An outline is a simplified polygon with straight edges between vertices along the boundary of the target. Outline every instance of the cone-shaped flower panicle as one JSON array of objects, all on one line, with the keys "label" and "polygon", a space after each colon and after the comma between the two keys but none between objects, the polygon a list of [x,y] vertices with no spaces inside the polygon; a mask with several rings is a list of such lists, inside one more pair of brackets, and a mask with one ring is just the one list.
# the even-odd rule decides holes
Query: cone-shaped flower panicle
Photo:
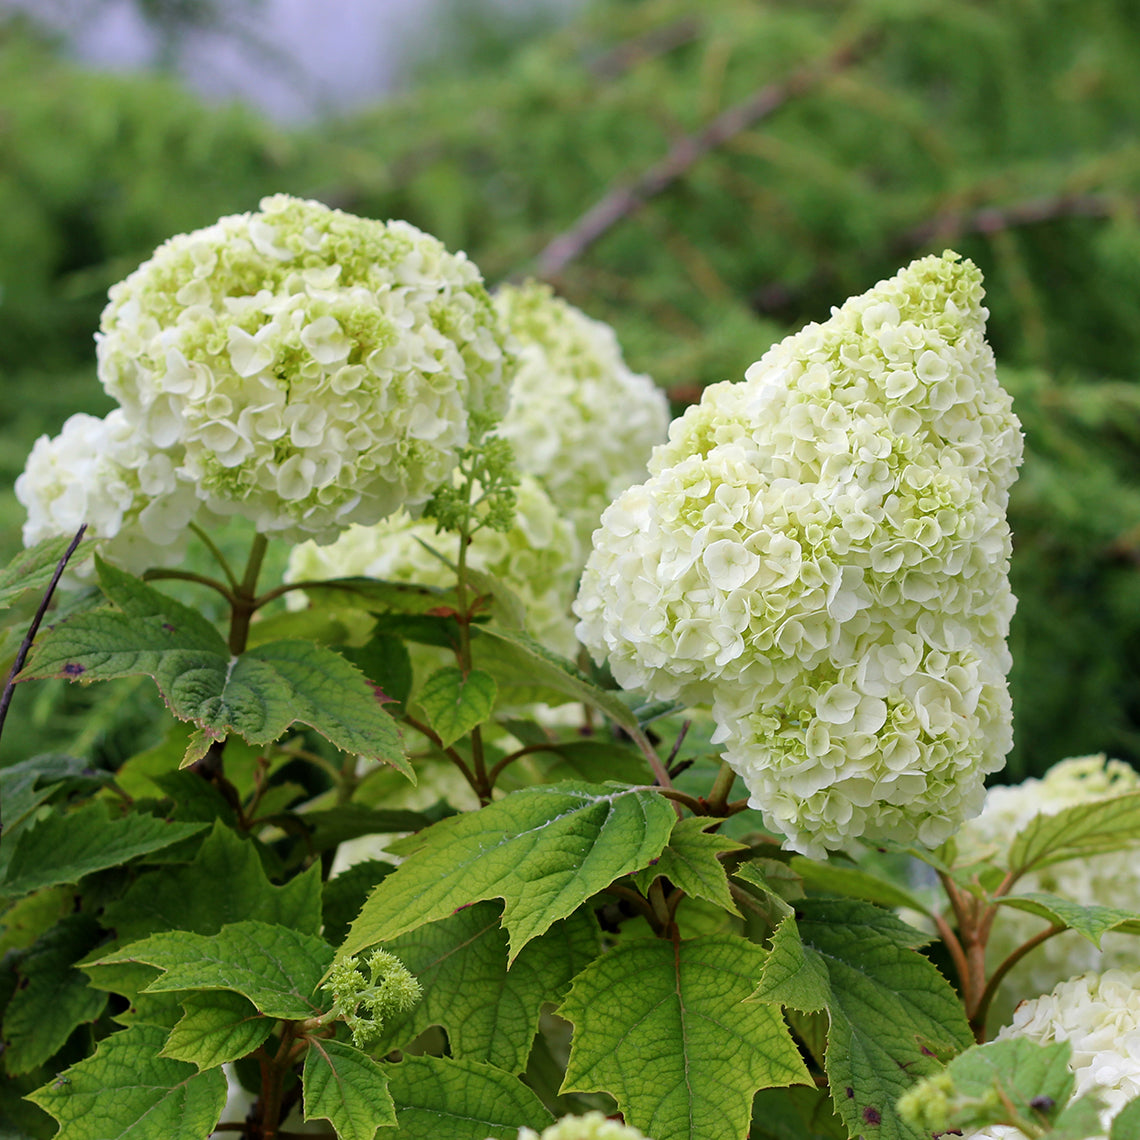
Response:
[{"label": "cone-shaped flower panicle", "polygon": [[985,341],[982,277],[973,264],[950,254],[926,257],[773,347],[736,383],[715,384],[670,429],[668,443],[653,452],[648,480],[629,489],[604,513],[576,604],[581,639],[624,685],[712,706],[726,757],[750,787],[752,805],[798,850],[815,855],[861,838],[893,837],[937,845],[982,804],[984,775],[1000,767],[1012,742],[1005,639],[1015,603],[1008,585],[1010,538],[1004,510],[1022,450],[1021,432]]},{"label": "cone-shaped flower panicle", "polygon": [[646,475],[646,464],[653,448],[664,441],[669,417],[666,395],[647,375],[633,373],[625,364],[614,330],[554,295],[546,285],[532,282],[522,286],[504,286],[495,293],[495,306],[515,343],[518,362],[511,381],[509,408],[497,433],[512,442],[520,469],[538,479],[561,512],[571,519],[585,549],[604,509],[622,491]]},{"label": "cone-shaped flower panicle", "polygon": [[467,444],[506,409],[506,359],[498,320],[475,265],[406,223],[364,219],[279,194],[264,200],[256,213],[224,218],[208,228],[171,239],[124,281],[112,288],[97,339],[99,377],[145,445],[166,454],[210,510],[251,518],[262,533],[330,541],[351,522],[372,523],[399,508],[420,506],[454,466],[456,449]]}]

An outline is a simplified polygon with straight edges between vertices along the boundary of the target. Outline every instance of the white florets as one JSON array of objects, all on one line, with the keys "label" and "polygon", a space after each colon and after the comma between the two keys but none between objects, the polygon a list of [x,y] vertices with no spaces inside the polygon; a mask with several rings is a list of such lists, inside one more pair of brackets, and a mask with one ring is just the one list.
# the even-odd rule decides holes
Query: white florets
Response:
[{"label": "white florets", "polygon": [[[51,536],[71,534],[86,522],[89,538],[98,539],[105,555],[133,569],[177,563],[185,550],[188,526],[202,508],[194,488],[167,454],[147,446],[119,408],[100,419],[83,413],[70,416],[57,437],[41,436],[35,443],[22,474],[16,480],[15,493],[27,512],[22,538],[27,547]],[[84,576],[85,567],[71,568],[79,576]]]},{"label": "white florets", "polygon": [[506,329],[515,338],[518,362],[511,384],[509,409],[496,433],[512,442],[520,469],[538,479],[561,512],[572,519],[585,549],[605,507],[622,491],[644,476],[651,449],[665,439],[669,417],[667,397],[648,376],[632,373],[625,364],[613,329],[553,295],[547,286],[532,282],[520,287],[502,286],[493,299]]},{"label": "white florets", "polygon": [[488,422],[502,414],[506,401],[504,348],[495,313],[474,265],[406,223],[363,219],[279,194],[264,200],[258,213],[223,218],[213,226],[168,240],[149,261],[111,290],[98,339],[99,377],[143,441],[166,454],[210,510],[249,517],[262,533],[329,540],[353,522],[372,523],[401,507],[421,506],[454,466],[456,449],[472,441],[472,417]]},{"label": "white florets", "polygon": [[[1023,1036],[1043,1046],[1067,1040],[1071,1048],[1070,1067],[1075,1077],[1074,1099],[1095,1090],[1106,1104],[1099,1119],[1106,1135],[1111,1122],[1127,1102],[1140,1095],[1140,973],[1111,970],[1101,974],[1089,973],[1062,982],[1050,993],[1019,1005],[1010,1024],[998,1034],[997,1040]],[[967,1140],[1022,1140],[1022,1131],[1005,1125],[995,1126],[968,1134]]]},{"label": "white florets", "polygon": [[633,1127],[608,1119],[600,1112],[592,1111],[580,1116],[566,1116],[539,1133],[524,1127],[519,1131],[518,1140],[647,1140],[643,1133]]},{"label": "white florets", "polygon": [[981,276],[973,264],[949,255],[925,258],[774,347],[737,383],[716,384],[670,428],[669,442],[653,452],[649,480],[626,491],[603,515],[576,605],[579,637],[623,685],[712,706],[726,758],[750,786],[752,805],[801,852],[816,856],[865,836],[939,843],[982,805],[984,775],[1000,767],[1012,741],[1005,638],[1015,603],[1008,585],[1010,538],[1004,512],[1022,449],[1020,429],[985,342]]},{"label": "white florets", "polygon": [[[467,550],[467,565],[503,581],[523,602],[530,634],[556,652],[571,656],[577,644],[570,610],[580,565],[576,536],[570,523],[559,515],[549,498],[534,479],[524,476],[517,488],[516,514],[511,528],[503,533],[486,527],[477,532]],[[437,586],[454,586],[456,573],[424,546],[424,542],[448,558],[455,559],[455,536],[437,532],[431,520],[415,520],[402,511],[371,527],[353,526],[331,545],[321,547],[311,541],[293,549],[286,578],[292,582],[356,576]]]},{"label": "white florets", "polygon": [[[1052,815],[1065,808],[1140,791],[1140,774],[1125,763],[1098,755],[1065,760],[1053,766],[1042,779],[1028,779],[1019,785],[990,788],[981,815],[967,823],[957,837],[960,862],[990,857],[1003,867],[1011,841],[1037,814]],[[1041,892],[1062,897],[1082,905],[1106,904],[1140,913],[1140,835],[1129,849],[1075,858],[1027,873],[1018,880],[1013,893]],[[1069,931],[1046,940],[1010,971],[1002,991],[1022,996],[1043,994],[1075,970],[1140,969],[1140,941],[1134,935],[1110,932],[1104,935],[1099,949],[1076,932]],[[1046,926],[1045,920],[1023,911],[1002,906],[992,928],[986,951],[991,969]]]}]

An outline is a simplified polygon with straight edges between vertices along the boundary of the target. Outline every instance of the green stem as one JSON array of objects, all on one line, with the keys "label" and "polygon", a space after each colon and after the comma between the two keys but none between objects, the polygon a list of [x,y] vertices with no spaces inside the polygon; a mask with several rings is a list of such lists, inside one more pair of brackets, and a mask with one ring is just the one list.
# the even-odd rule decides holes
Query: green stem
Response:
[{"label": "green stem", "polygon": [[999,965],[987,982],[985,987],[978,1000],[976,1008],[969,1017],[970,1025],[978,1042],[983,1043],[985,1039],[985,1024],[992,1001],[1001,983],[1009,971],[1030,952],[1042,943],[1067,929],[1064,925],[1052,924],[1016,949]]},{"label": "green stem", "polygon": [[181,580],[203,585],[219,593],[231,607],[237,605],[237,595],[222,582],[207,576],[188,571],[173,569],[154,568],[146,571],[142,576],[145,581],[162,580]]},{"label": "green stem", "polygon": [[405,714],[401,721],[423,735],[434,745],[437,750],[458,768],[477,795],[481,792],[475,781],[475,777],[461,755],[452,748],[444,747],[439,736],[429,726]]},{"label": "green stem", "polygon": [[728,796],[731,792],[735,779],[736,773],[723,759],[720,768],[706,801],[710,810],[710,814],[718,816],[725,814],[728,806]]},{"label": "green stem", "polygon": [[239,584],[225,556],[211,538],[206,530],[198,524],[193,522],[189,524],[189,528],[203,543],[219,565],[223,572],[232,590],[237,592]]},{"label": "green stem", "polygon": [[253,542],[243,578],[235,591],[231,619],[229,638],[230,652],[236,656],[241,654],[247,646],[249,630],[252,617],[257,608],[256,585],[268,544],[267,538],[260,534],[256,534]]}]

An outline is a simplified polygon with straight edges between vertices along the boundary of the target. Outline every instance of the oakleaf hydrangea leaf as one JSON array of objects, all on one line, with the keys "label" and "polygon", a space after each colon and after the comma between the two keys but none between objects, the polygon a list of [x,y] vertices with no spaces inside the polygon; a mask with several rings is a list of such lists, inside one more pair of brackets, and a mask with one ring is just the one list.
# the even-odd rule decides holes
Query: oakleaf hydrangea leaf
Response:
[{"label": "oakleaf hydrangea leaf", "polygon": [[[7,609],[23,592],[31,590],[44,590],[49,583],[59,562],[73,539],[69,534],[44,539],[21,551],[0,571],[0,610]],[[80,559],[84,556],[77,551],[76,558]]]},{"label": "oakleaf hydrangea leaf", "polygon": [[391,763],[414,780],[404,755],[397,727],[360,671],[330,649],[305,641],[270,641],[234,657],[217,631],[193,611],[108,564],[99,561],[100,583],[117,606],[78,614],[57,626],[37,643],[21,678],[61,677],[91,681],[146,674],[152,677],[174,715],[197,725],[203,734],[193,739],[188,759],[198,759],[211,739],[224,739],[232,730],[254,744],[270,743],[298,721],[309,725],[344,750]]},{"label": "oakleaf hydrangea leaf", "polygon": [[95,1021],[106,1005],[107,995],[89,987],[86,977],[73,965],[102,937],[98,924],[87,914],[74,914],[66,917],[38,938],[17,963],[16,971],[20,980],[5,1011],[3,1020],[4,1064],[8,1073],[14,1075],[28,1072],[45,1062],[60,1049],[76,1026]]},{"label": "oakleaf hydrangea leaf", "polygon": [[516,1140],[521,1127],[542,1128],[551,1123],[553,1118],[534,1093],[513,1075],[490,1065],[464,1059],[420,1056],[404,1058],[399,1064],[385,1066],[391,1095],[396,1105],[400,1140]]},{"label": "oakleaf hydrangea leaf", "polygon": [[134,813],[122,818],[111,818],[104,803],[92,802],[72,812],[55,812],[20,834],[8,865],[5,879],[0,882],[0,895],[13,898],[47,886],[77,882],[86,875],[123,864],[135,857],[160,850],[204,829],[206,825],[199,823],[174,823],[142,813]]},{"label": "oakleaf hydrangea leaf", "polygon": [[1111,1125],[1109,1136],[1109,1140],[1140,1140],[1140,1096],[1127,1103],[1114,1118]]},{"label": "oakleaf hydrangea leaf", "polygon": [[163,1056],[190,1062],[202,1070],[244,1057],[264,1043],[274,1028],[275,1020],[260,1014],[247,998],[228,990],[211,990],[187,994],[180,999],[185,1014],[172,1031],[162,1051]]},{"label": "oakleaf hydrangea leaf", "polygon": [[885,907],[904,907],[926,914],[930,909],[912,894],[896,884],[858,868],[811,860],[800,856],[794,856],[789,863],[790,868],[801,877],[805,885],[820,893],[861,899]]},{"label": "oakleaf hydrangea leaf", "polygon": [[1019,874],[1068,859],[1094,853],[1101,853],[1132,846],[1140,829],[1140,792],[1097,801],[1077,804],[1051,815],[1037,815],[1018,835],[1010,848],[1009,869]]},{"label": "oakleaf hydrangea leaf", "polygon": [[321,977],[333,960],[333,949],[320,938],[261,922],[248,921],[229,924],[216,935],[204,936],[181,930],[156,934],[97,960],[96,965],[121,962],[143,962],[163,970],[163,975],[146,988],[153,992],[206,989],[235,991],[250,1000],[259,1011],[273,1018],[304,1019],[321,1012],[320,1000],[313,996]]},{"label": "oakleaf hydrangea leaf", "polygon": [[388,1081],[383,1070],[371,1057],[350,1045],[331,1039],[312,1039],[305,1057],[303,1073],[304,1120],[323,1118],[330,1122],[341,1140],[373,1140],[377,1129],[394,1126],[397,1122],[392,1098],[388,1091]]},{"label": "oakleaf hydrangea leaf", "polygon": [[712,826],[714,821],[693,817],[677,820],[673,827],[669,843],[655,863],[634,876],[639,888],[646,891],[656,876],[664,876],[689,896],[702,898],[736,915],[740,913],[729,892],[727,875],[724,866],[717,857],[720,853],[742,849],[742,845],[723,836],[708,833],[705,829]]},{"label": "oakleaf hydrangea leaf", "polygon": [[416,698],[427,714],[430,725],[440,737],[441,747],[448,747],[490,716],[497,694],[497,686],[493,677],[484,671],[475,668],[465,676],[457,667],[445,667],[435,672],[427,679]]},{"label": "oakleaf hydrangea leaf", "polygon": [[227,1084],[220,1068],[199,1073],[193,1065],[158,1055],[167,1035],[161,1027],[138,1026],[111,1035],[100,1043],[94,1055],[73,1066],[55,1080],[28,1097],[61,1124],[55,1140],[169,1140],[173,1137],[207,1136],[218,1121],[226,1101]]},{"label": "oakleaf hydrangea leaf", "polygon": [[379,885],[352,926],[342,953],[351,954],[448,915],[459,907],[492,898],[505,898],[503,924],[509,932],[512,959],[529,942],[620,876],[640,869],[661,853],[675,817],[670,804],[650,789],[566,783],[516,792],[473,812],[445,819],[414,837],[419,848]]},{"label": "oakleaf hydrangea leaf", "polygon": [[[129,942],[163,930],[183,930],[212,935],[228,924],[248,919],[290,927],[303,933],[318,935],[322,922],[320,869],[316,865],[279,887],[270,883],[254,842],[241,839],[233,830],[217,823],[190,864],[166,867],[142,874],[121,898],[108,906],[104,915],[121,942]],[[225,891],[218,891],[219,882],[225,882]]]},{"label": "oakleaf hydrangea leaf", "polygon": [[572,1048],[562,1092],[605,1090],[615,1097],[627,1122],[657,1140],[737,1140],[747,1132],[753,1095],[758,1089],[810,1082],[809,1075],[778,1009],[747,1001],[767,954],[761,947],[735,937],[719,935],[678,942],[652,939],[628,941],[596,960],[576,977],[558,1013],[575,1024]]},{"label": "oakleaf hydrangea leaf", "polygon": [[971,1044],[973,1039],[958,996],[932,964],[909,947],[926,939],[887,912],[858,900],[806,899],[797,902],[797,914],[784,919],[756,997],[810,1011],[825,1007],[831,1020],[825,1066],[837,1110],[852,1135],[873,1135],[884,1140],[913,1140],[914,1132],[897,1116],[896,1101],[915,1079],[938,1069],[936,1054],[952,1053]]},{"label": "oakleaf hydrangea leaf", "polygon": [[425,992],[422,1000],[409,1014],[388,1019],[379,1046],[381,1053],[406,1044],[432,1024],[445,1028],[452,1055],[487,1062],[510,1072],[520,1073],[525,1069],[543,1003],[560,1001],[572,978],[598,953],[598,931],[592,919],[581,909],[526,945],[508,969],[507,938],[500,925],[501,906],[484,901],[386,943],[419,980]]},{"label": "oakleaf hydrangea leaf", "polygon": [[1111,930],[1124,930],[1129,933],[1140,934],[1140,914],[1122,909],[1097,905],[1084,906],[1062,897],[1041,892],[1030,892],[1023,895],[1006,895],[997,900],[1002,905],[1031,913],[1076,931],[1099,948],[1102,935]]}]

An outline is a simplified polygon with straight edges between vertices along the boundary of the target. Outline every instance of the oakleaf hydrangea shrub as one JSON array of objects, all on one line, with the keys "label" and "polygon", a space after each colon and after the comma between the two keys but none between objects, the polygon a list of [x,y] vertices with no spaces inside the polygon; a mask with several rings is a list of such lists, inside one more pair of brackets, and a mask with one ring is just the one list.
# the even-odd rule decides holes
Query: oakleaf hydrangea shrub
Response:
[{"label": "oakleaf hydrangea shrub", "polygon": [[[163,479],[151,478],[146,496],[178,495],[178,503],[164,508],[171,517],[186,515],[185,481],[209,511],[249,518],[261,533],[329,541],[351,523],[372,523],[400,508],[420,508],[454,465],[457,449],[476,440],[506,407],[506,356],[497,318],[476,266],[407,223],[361,219],[313,202],[278,195],[262,200],[260,211],[223,218],[208,228],[172,238],[112,291],[97,337],[99,379],[119,404],[142,452],[163,454]],[[49,531],[67,511],[58,481],[41,477],[42,462],[28,469],[20,494],[29,511],[28,538]],[[142,509],[107,513],[94,521],[96,537],[114,538]],[[150,469],[136,456],[127,465]],[[123,497],[95,489],[93,497]],[[63,450],[47,442],[39,452]]]},{"label": "oakleaf hydrangea shrub", "polygon": [[711,705],[726,759],[750,787],[752,805],[797,851],[817,855],[858,838],[891,837],[936,845],[982,806],[984,776],[999,769],[1012,742],[1006,638],[1015,603],[1008,584],[1007,496],[1023,451],[1020,429],[986,341],[981,274],[972,263],[950,254],[926,257],[770,349],[739,383],[717,383],[671,427],[668,443],[653,452],[648,480],[625,491],[603,516],[576,605],[581,640],[624,686]]},{"label": "oakleaf hydrangea shrub", "polygon": [[573,521],[580,541],[586,551],[602,511],[619,493],[643,477],[650,453],[665,437],[670,413],[665,395],[648,376],[632,372],[625,363],[614,330],[554,295],[548,286],[533,281],[521,286],[504,285],[495,292],[494,302],[505,328],[513,338],[518,360],[511,381],[509,407],[496,433],[512,443],[521,470],[537,478],[561,512]]},{"label": "oakleaf hydrangea shrub", "polygon": [[[960,862],[968,865],[973,859],[996,858],[1000,864],[1013,838],[1037,815],[1053,815],[1068,807],[1105,801],[1124,794],[1140,792],[1140,775],[1129,765],[1100,755],[1066,759],[1055,765],[1040,779],[1030,778],[1017,785],[999,785],[988,790],[982,814],[967,822],[956,837]],[[1058,896],[1084,906],[1107,905],[1140,912],[1140,837],[1129,848],[1087,855],[1026,872],[1017,882],[1017,893],[1040,892]],[[1135,969],[1140,963],[1140,950],[1133,935],[1109,931],[1102,936],[1099,947],[1072,931],[1047,939],[1012,970],[1004,990],[1021,998],[1046,993],[1061,981],[1077,973],[1114,968]],[[995,967],[1012,951],[1045,928],[1045,920],[1024,911],[1002,907],[987,944],[987,957]]]}]

